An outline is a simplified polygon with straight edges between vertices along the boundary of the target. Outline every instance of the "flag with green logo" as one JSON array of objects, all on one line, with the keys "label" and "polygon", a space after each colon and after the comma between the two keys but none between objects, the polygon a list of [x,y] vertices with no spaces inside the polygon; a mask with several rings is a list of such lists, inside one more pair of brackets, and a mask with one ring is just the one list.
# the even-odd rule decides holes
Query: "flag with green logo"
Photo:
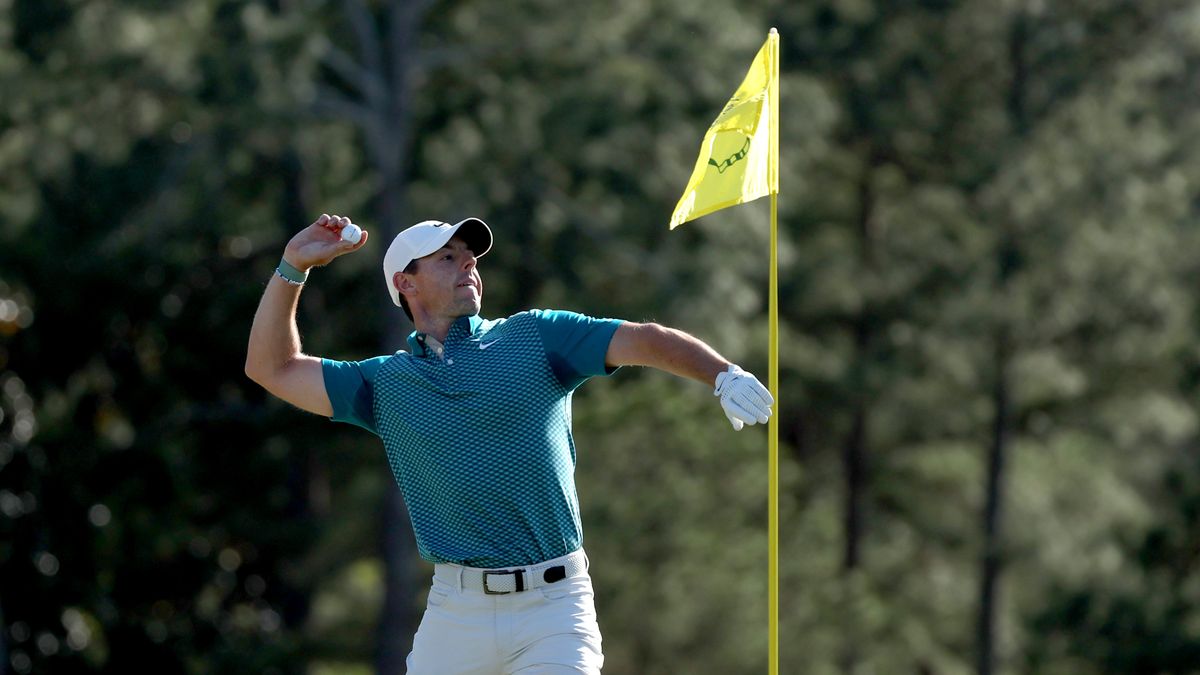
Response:
[{"label": "flag with green logo", "polygon": [[704,136],[698,159],[686,188],[674,211],[670,221],[671,230],[683,223],[724,208],[747,202],[778,191],[777,150],[772,144],[777,135],[771,131],[779,124],[772,112],[778,107],[769,99],[777,94],[778,34],[772,33],[759,51],[743,81]]}]

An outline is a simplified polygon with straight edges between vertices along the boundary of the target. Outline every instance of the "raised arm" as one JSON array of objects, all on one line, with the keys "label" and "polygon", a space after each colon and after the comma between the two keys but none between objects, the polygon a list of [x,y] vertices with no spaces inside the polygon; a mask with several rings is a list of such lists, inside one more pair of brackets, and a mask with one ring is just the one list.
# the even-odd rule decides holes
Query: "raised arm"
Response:
[{"label": "raised arm", "polygon": [[772,413],[773,398],[765,387],[751,374],[725,359],[706,343],[682,331],[652,323],[640,323],[625,322],[618,327],[611,340],[606,355],[606,364],[610,366],[638,365],[652,367],[715,387],[714,395],[718,396],[728,419],[735,430],[740,430],[743,424],[765,423]]},{"label": "raised arm", "polygon": [[[274,395],[304,410],[325,416],[332,416],[333,412],[325,387],[320,358],[303,354],[296,319],[296,312],[302,284],[292,283],[275,273],[269,281],[253,321],[245,366],[246,375]],[[357,245],[341,240],[340,230],[351,222],[348,218],[322,215],[317,221],[294,236],[286,246],[282,261],[304,274],[313,267],[324,265],[341,255],[357,250],[367,243],[368,234],[364,231]]]}]

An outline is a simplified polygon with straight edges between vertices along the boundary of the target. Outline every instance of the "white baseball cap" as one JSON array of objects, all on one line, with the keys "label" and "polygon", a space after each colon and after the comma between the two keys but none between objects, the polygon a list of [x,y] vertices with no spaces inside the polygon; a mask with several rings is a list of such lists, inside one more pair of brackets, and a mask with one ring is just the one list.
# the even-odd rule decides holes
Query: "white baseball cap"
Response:
[{"label": "white baseball cap", "polygon": [[411,261],[431,254],[443,247],[457,232],[477,258],[482,257],[492,246],[493,238],[489,226],[478,218],[467,218],[453,225],[441,221],[425,220],[402,231],[396,236],[385,254],[383,265],[385,281],[394,304],[401,307],[400,294],[393,282],[395,273],[403,271]]}]

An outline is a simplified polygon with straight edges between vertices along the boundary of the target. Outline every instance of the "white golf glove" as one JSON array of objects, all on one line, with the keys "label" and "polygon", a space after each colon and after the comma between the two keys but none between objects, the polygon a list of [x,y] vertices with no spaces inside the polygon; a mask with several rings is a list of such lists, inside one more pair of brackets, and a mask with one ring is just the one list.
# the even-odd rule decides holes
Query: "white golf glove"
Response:
[{"label": "white golf glove", "polygon": [[766,423],[772,414],[773,397],[755,376],[732,363],[726,371],[718,374],[715,383],[714,395],[719,397],[721,405],[734,430],[741,430],[744,424],[753,425],[757,423]]}]

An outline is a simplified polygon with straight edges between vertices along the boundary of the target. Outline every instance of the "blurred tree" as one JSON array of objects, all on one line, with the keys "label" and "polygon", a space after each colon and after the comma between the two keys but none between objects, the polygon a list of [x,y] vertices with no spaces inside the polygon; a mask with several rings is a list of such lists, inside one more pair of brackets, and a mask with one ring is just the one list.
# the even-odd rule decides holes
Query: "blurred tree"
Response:
[{"label": "blurred tree", "polygon": [[[962,483],[985,466],[953,455],[984,443],[989,426],[1002,431],[1006,399],[1015,442],[1030,431],[1029,420],[1055,419],[1096,396],[1137,397],[1144,383],[1129,382],[1106,366],[1113,356],[1095,350],[1070,352],[1036,329],[1051,324],[1045,294],[1031,295],[1031,280],[1078,304],[1071,315],[1112,299],[1111,287],[1081,286],[1056,274],[1062,240],[1029,240],[1026,191],[1034,187],[1051,196],[1037,230],[1087,238],[1091,221],[1072,212],[1049,214],[1067,196],[1044,179],[998,189],[1048,138],[1036,132],[1089,86],[1103,87],[1107,73],[1146,45],[1165,41],[1155,28],[1184,3],[1105,3],[1058,5],[1055,9],[987,4],[829,2],[789,6],[782,19],[785,64],[819,74],[840,97],[837,142],[824,156],[802,199],[810,223],[798,232],[807,269],[823,271],[805,282],[792,319],[813,337],[813,358],[792,362],[805,389],[797,399],[810,407],[791,419],[812,419],[797,440],[809,467],[818,468],[821,455],[841,445],[846,471],[844,550],[857,552],[866,574],[844,582],[842,670],[856,669],[855,651],[869,663],[891,663],[892,644],[922,668],[964,668],[963,662],[944,655],[969,653],[969,606],[951,599],[965,597],[970,542],[979,540],[960,519],[923,504],[931,493],[962,507],[999,513],[1004,482],[995,479],[994,502]],[[1086,393],[1067,388],[1048,410],[1043,399],[1028,399],[1023,386],[1000,386],[996,372],[1027,378],[1030,362],[1043,367],[1060,359],[1095,365],[1115,377],[1091,380]],[[1026,10],[1038,13],[1023,58],[1026,87],[1014,88],[1013,43],[1003,29]],[[1124,304],[1112,313],[1127,319],[1105,335],[1162,335],[1163,321]],[[853,239],[868,208],[878,214],[876,255],[864,258]],[[1042,156],[1037,161],[1040,172],[1089,175],[1097,169],[1094,159],[1076,159],[1069,165]],[[977,669],[991,668],[989,610],[980,608]],[[903,617],[908,628],[895,631],[896,615],[863,616],[858,610],[863,591]],[[1013,555],[997,526],[990,561],[996,574]],[[983,350],[993,326],[1007,326],[1013,342],[1009,349]],[[1004,621],[1001,664],[1020,648],[1010,620]],[[996,286],[997,262],[1016,255],[1012,280]],[[862,431],[862,382],[866,381],[875,422]],[[872,322],[878,347],[863,351],[863,318]],[[932,575],[911,575],[913,556],[921,554]],[[1026,132],[1008,116],[1013,104],[1026,110]],[[1122,184],[1123,176],[1106,172],[1090,185]],[[861,475],[871,476],[861,503],[853,495]],[[1155,280],[1158,292],[1177,293],[1173,281]],[[874,624],[885,630],[879,641],[862,637]],[[872,458],[864,475],[852,469],[863,457]],[[879,166],[871,174],[858,169],[866,158]],[[1104,268],[1117,262],[1100,258],[1090,263]],[[1132,158],[1139,152],[1130,146],[1119,153]],[[862,175],[873,175],[866,192]],[[1024,476],[1023,489],[1035,489]]]},{"label": "blurred tree", "polygon": [[15,3],[6,18],[4,57],[10,79],[28,93],[6,108],[5,161],[19,169],[5,173],[6,206],[0,264],[24,300],[6,336],[5,380],[38,419],[35,439],[31,420],[17,417],[23,445],[8,448],[0,494],[18,496],[4,515],[3,608],[14,642],[9,663],[17,672],[148,667],[166,671],[206,669],[264,672],[304,658],[310,580],[287,573],[310,545],[312,518],[308,447],[295,450],[277,434],[284,419],[246,404],[239,369],[246,322],[268,268],[253,269],[240,286],[226,283],[254,260],[256,222],[272,222],[288,116],[280,107],[271,50],[294,50],[298,25],[256,4],[217,2],[180,3],[155,9],[119,3]]},{"label": "blurred tree", "polygon": [[[320,210],[354,215],[381,241],[407,220],[484,215],[499,241],[483,265],[490,317],[538,305],[665,322],[696,333],[751,370],[765,370],[766,205],[717,213],[668,234],[665,223],[695,157],[696,145],[775,19],[785,48],[781,262],[783,293],[783,656],[785,672],[1186,672],[1195,653],[1194,503],[1198,425],[1195,230],[1197,12],[1184,0],[1041,3],[827,1],[771,4],[762,12],[717,2],[515,3],[249,0],[155,3],[14,0],[0,8],[0,80],[13,95],[0,104],[0,621],[0,662],[16,672],[118,672],[134,662],[168,672],[339,672],[394,668],[411,634],[387,622],[419,611],[421,595],[388,584],[428,570],[399,548],[382,557],[377,536],[401,522],[376,440],[287,408],[240,375],[252,310],[287,238]],[[706,388],[635,370],[587,385],[576,396],[579,490],[612,672],[762,672],[765,470],[758,429],[732,434]],[[316,272],[300,306],[307,351],[337,358],[366,358],[401,346],[405,325],[379,291],[380,246]],[[1003,449],[1007,478],[994,474],[992,539],[986,538],[988,448]],[[984,602],[982,560],[991,565],[991,601]],[[1006,418],[1007,445],[988,440]]]}]

